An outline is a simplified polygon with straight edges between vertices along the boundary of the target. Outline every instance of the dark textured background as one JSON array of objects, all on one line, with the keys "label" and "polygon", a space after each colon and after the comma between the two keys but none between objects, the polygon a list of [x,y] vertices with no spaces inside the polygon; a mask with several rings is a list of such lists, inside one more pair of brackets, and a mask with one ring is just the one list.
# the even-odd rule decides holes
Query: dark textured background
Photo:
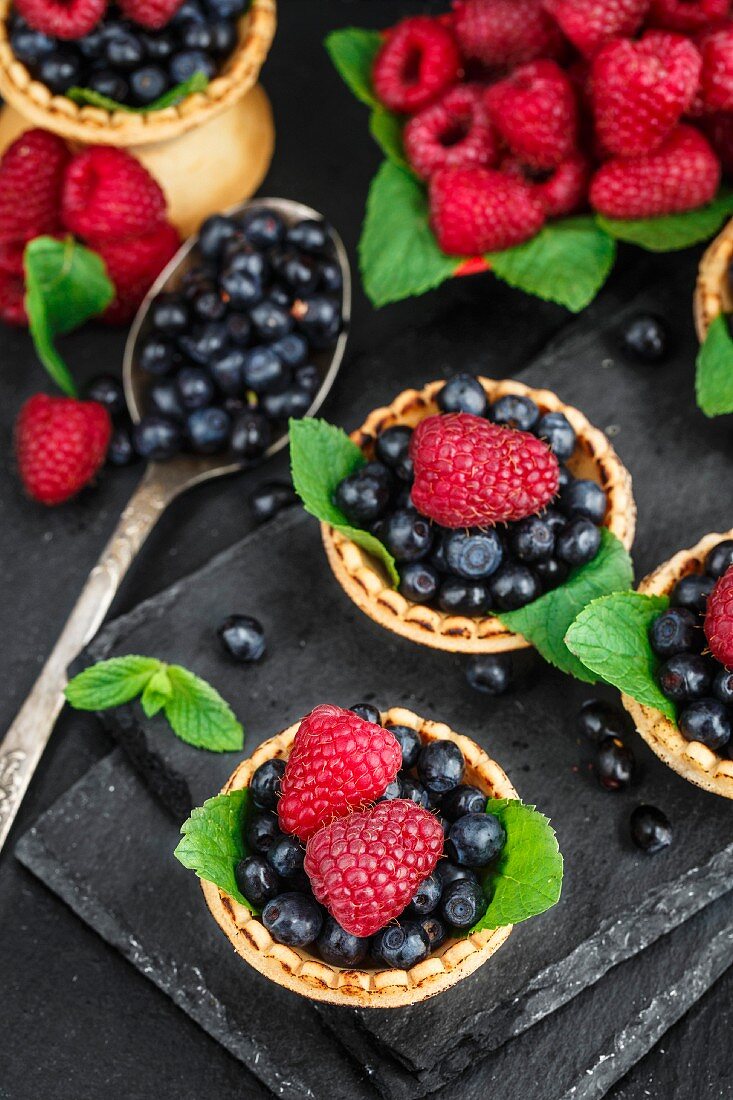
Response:
[{"label": "dark textured background", "polygon": [[[90,1098],[257,1097],[262,1091],[234,1060],[12,860],[12,840],[111,746],[94,718],[63,714],[0,863],[0,1092],[15,1100],[47,1095],[72,1100]],[[689,308],[695,257],[690,255],[653,259],[628,251],[597,307],[578,321],[562,310],[536,302],[485,278],[460,281],[422,299],[373,313],[357,288],[352,335],[346,364],[325,414],[352,427],[369,405],[351,406],[348,380],[363,376],[397,338],[405,350],[395,388],[439,375],[459,363],[499,375],[513,375],[568,325],[577,325],[579,340],[597,317],[613,317],[643,286],[653,298],[659,284],[659,303],[674,325],[680,351],[691,364],[694,345]],[[0,484],[2,581],[0,587],[3,675],[0,721],[7,726],[28,690],[140,472],[113,473],[71,506],[48,512],[24,500],[12,471],[10,427],[21,400],[44,385],[26,335],[2,330],[1,410],[4,475]],[[352,23],[385,26],[404,11],[425,6],[384,0],[282,0],[280,30],[262,79],[273,101],[279,136],[275,162],[262,192],[299,198],[323,211],[340,230],[353,258],[367,183],[379,160],[367,136],[365,111],[350,98],[328,65],[319,43],[327,29]],[[284,456],[257,474],[196,489],[169,510],[128,579],[116,610],[124,611],[202,563],[245,533],[250,525],[244,500],[253,485],[286,469]],[[711,1050],[725,1051],[730,1031],[732,980],[730,972],[614,1091],[623,1100],[676,1095],[685,1080],[691,1096],[727,1097],[732,1090]],[[647,476],[658,476],[660,511],[643,519],[652,528],[671,516],[682,527],[674,502],[704,492],[719,494],[721,508],[730,507],[730,493],[708,476],[710,455],[730,454],[730,420],[708,424],[694,408],[690,386],[680,392],[674,417],[662,413],[649,439]],[[123,336],[101,329],[89,329],[66,342],[68,356],[80,378],[119,366]],[[681,431],[699,441],[700,462],[692,469],[654,470],[661,440]],[[492,336],[478,362],[471,362],[483,324],[490,322]],[[643,397],[653,411],[663,392],[658,381],[650,382]],[[611,377],[603,374],[599,386],[608,385],[608,423],[616,422]],[[672,265],[681,273],[672,299],[666,286]],[[429,335],[430,361],[426,361],[416,331]],[[115,852],[109,852],[109,875],[114,876]]]}]

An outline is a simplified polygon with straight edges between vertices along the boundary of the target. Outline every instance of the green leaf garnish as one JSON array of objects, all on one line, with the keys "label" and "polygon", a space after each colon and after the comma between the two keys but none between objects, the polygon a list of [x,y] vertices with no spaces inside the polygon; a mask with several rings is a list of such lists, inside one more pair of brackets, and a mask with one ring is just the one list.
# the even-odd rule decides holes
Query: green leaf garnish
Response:
[{"label": "green leaf garnish", "polygon": [[26,288],[26,307],[31,335],[38,355],[51,377],[68,396],[77,396],[77,391],[72,376],[54,345],[54,337],[70,332],[91,318],[103,312],[115,297],[115,290],[100,256],[69,237],[62,241],[42,235],[29,242],[24,253],[24,265]]},{"label": "green leaf garnish", "polygon": [[566,645],[585,666],[604,680],[642,704],[655,708],[674,721],[676,708],[662,693],[656,682],[655,673],[659,663],[651,648],[648,633],[651,623],[669,606],[668,598],[632,592],[618,592],[591,602],[578,616],[567,632]]},{"label": "green leaf garnish", "polygon": [[601,532],[601,545],[595,558],[590,562],[573,570],[565,583],[518,610],[497,615],[502,623],[511,630],[522,634],[533,644],[546,660],[561,670],[587,682],[594,683],[598,677],[566,646],[565,636],[569,628],[579,614],[591,601],[611,592],[629,588],[634,578],[631,559],[619,539],[604,527]]},{"label": "green leaf garnish", "polygon": [[696,388],[697,404],[706,416],[712,417],[733,412],[733,342],[727,317],[721,313],[712,321],[706,339],[701,348],[697,358],[696,373]]},{"label": "green leaf garnish", "polygon": [[64,94],[71,100],[81,105],[88,105],[114,112],[119,111],[137,114],[147,114],[151,112],[168,108],[176,105],[189,95],[205,91],[209,83],[208,77],[202,72],[196,72],[187,80],[180,83],[146,106],[137,107],[124,104],[91,89],[79,87],[72,87]]},{"label": "green leaf garnish", "polygon": [[150,718],[162,710],[175,734],[186,742],[200,748],[217,752],[240,750],[243,745],[243,730],[230,707],[212,686],[181,666],[167,664],[156,658],[132,655],[98,662],[84,670],[70,681],[65,690],[66,700],[76,709],[90,711],[104,710],[130,702],[139,696],[144,713]]},{"label": "green leaf garnish", "polygon": [[494,867],[485,878],[484,885],[491,898],[483,918],[470,930],[473,932],[515,924],[540,914],[556,904],[560,897],[563,877],[563,858],[560,853],[556,836],[547,818],[534,808],[517,800],[503,799],[489,799],[485,811],[498,817],[506,832],[506,842]]},{"label": "green leaf garnish", "polygon": [[403,124],[399,117],[380,107],[373,110],[370,115],[369,124],[370,133],[385,154],[389,161],[411,174],[412,170],[405,156],[403,149]]},{"label": "green leaf garnish", "polygon": [[593,300],[611,272],[616,257],[616,245],[613,239],[601,230],[591,217],[572,217],[549,223],[535,237],[523,244],[504,251],[488,254],[485,258],[497,276],[512,286],[548,301],[556,302],[574,312],[579,312]]},{"label": "green leaf garnish", "polygon": [[394,585],[399,584],[399,575],[392,557],[382,543],[367,531],[353,527],[332,501],[333,493],[341,481],[367,462],[360,449],[343,430],[318,419],[305,418],[300,420],[291,419],[289,425],[292,480],[293,484],[307,511],[317,519],[327,523],[381,561]]},{"label": "green leaf garnish", "polygon": [[371,74],[374,60],[382,42],[381,35],[376,31],[351,27],[333,31],[325,38],[325,47],[337,71],[357,99],[373,109],[381,107],[372,89]]},{"label": "green leaf garnish", "polygon": [[628,220],[612,219],[598,215],[596,219],[599,226],[607,233],[620,240],[637,245],[652,252],[666,252],[684,249],[708,239],[716,233],[733,210],[733,190],[723,187],[717,197],[709,204],[696,210],[653,218]]},{"label": "green leaf garnish", "polygon": [[182,838],[174,852],[175,857],[187,868],[193,870],[199,878],[214,884],[253,912],[258,912],[238,889],[234,872],[237,862],[246,856],[243,834],[249,799],[249,789],[240,789],[216,796],[206,801],[203,806],[195,809],[181,827]]}]

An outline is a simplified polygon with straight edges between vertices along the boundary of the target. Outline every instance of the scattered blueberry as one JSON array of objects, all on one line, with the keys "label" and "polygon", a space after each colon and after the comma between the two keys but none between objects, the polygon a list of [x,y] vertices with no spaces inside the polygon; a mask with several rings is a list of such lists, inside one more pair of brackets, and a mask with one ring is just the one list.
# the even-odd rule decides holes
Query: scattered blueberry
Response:
[{"label": "scattered blueberry", "polygon": [[606,738],[623,738],[626,733],[626,725],[620,709],[605,702],[597,700],[588,700],[581,707],[578,717],[578,724],[579,730],[589,741],[597,743]]},{"label": "scattered blueberry", "polygon": [[298,503],[299,498],[289,482],[269,481],[263,483],[250,493],[248,500],[250,511],[256,523],[261,524],[273,518],[277,513]]},{"label": "scattered blueberry", "polygon": [[635,845],[642,850],[650,854],[654,854],[662,850],[670,845],[673,837],[671,825],[667,817],[661,810],[649,805],[640,805],[632,812],[630,822],[631,837]]},{"label": "scattered blueberry", "polygon": [[631,749],[618,737],[606,736],[598,744],[596,760],[596,772],[599,782],[604,789],[611,791],[617,791],[623,789],[629,785],[634,775],[635,767],[635,761]]},{"label": "scattered blueberry", "polygon": [[230,441],[230,447],[235,457],[245,462],[254,460],[262,456],[271,442],[272,430],[267,417],[261,412],[255,409],[247,409],[234,418]]},{"label": "scattered blueberry", "polygon": [[629,321],[622,333],[622,346],[626,352],[645,363],[658,363],[666,358],[669,348],[669,337],[666,324],[661,318],[653,314],[639,314]]},{"label": "scattered blueberry", "polygon": [[323,923],[323,913],[315,901],[304,894],[293,892],[287,892],[276,897],[266,903],[261,916],[262,922],[277,942],[296,947],[306,947],[316,940],[321,931]]},{"label": "scattered blueberry", "polygon": [[497,696],[506,692],[511,685],[513,668],[511,657],[507,654],[480,654],[470,658],[466,665],[465,674],[469,685],[476,690],[489,695]]},{"label": "scattered blueberry", "polygon": [[462,780],[465,768],[465,762],[460,748],[452,740],[438,739],[423,746],[418,757],[417,767],[418,777],[427,790],[439,794],[443,794],[457,786]]},{"label": "scattered blueberry", "polygon": [[123,467],[132,463],[137,457],[130,430],[126,425],[120,425],[113,429],[107,453],[107,462],[111,465],[117,467]]},{"label": "scattered blueberry", "polygon": [[218,629],[217,634],[226,652],[237,661],[243,663],[251,663],[257,661],[263,656],[266,646],[264,630],[261,623],[255,618],[240,614],[233,614],[225,619]]},{"label": "scattered blueberry", "polygon": [[262,809],[275,810],[279,798],[281,782],[285,769],[285,761],[273,758],[266,761],[255,770],[250,781],[250,793],[256,806]]}]

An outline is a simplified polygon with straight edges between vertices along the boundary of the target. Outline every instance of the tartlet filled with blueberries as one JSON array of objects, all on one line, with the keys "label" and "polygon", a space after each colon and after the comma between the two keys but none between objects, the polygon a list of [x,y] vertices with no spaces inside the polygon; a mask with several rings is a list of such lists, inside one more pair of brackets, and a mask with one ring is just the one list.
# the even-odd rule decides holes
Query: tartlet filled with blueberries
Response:
[{"label": "tartlet filled with blueberries", "polygon": [[347,710],[325,703],[266,743],[237,768],[220,795],[195,810],[184,826],[176,857],[200,876],[208,908],[240,956],[266,977],[303,995],[332,1003],[385,1008],[412,1004],[447,989],[479,967],[505,942],[513,924],[545,911],[560,898],[563,860],[547,818],[521,802],[503,770],[474,741],[400,707],[381,713],[366,703]]}]

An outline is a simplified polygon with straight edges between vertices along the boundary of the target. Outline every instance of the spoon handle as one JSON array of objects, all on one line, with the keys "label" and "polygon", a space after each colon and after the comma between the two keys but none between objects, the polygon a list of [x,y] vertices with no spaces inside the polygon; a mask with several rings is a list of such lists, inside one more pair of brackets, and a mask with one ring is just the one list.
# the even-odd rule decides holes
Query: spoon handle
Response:
[{"label": "spoon handle", "polygon": [[184,486],[185,478],[177,477],[158,464],[152,464],[148,468],[122,515],[116,529],[91,573],[55,645],[31,691],[0,744],[0,850],[3,845],[63,705],[68,666],[95,634],[104,619],[122,580],[138,551],[167,505]]}]

